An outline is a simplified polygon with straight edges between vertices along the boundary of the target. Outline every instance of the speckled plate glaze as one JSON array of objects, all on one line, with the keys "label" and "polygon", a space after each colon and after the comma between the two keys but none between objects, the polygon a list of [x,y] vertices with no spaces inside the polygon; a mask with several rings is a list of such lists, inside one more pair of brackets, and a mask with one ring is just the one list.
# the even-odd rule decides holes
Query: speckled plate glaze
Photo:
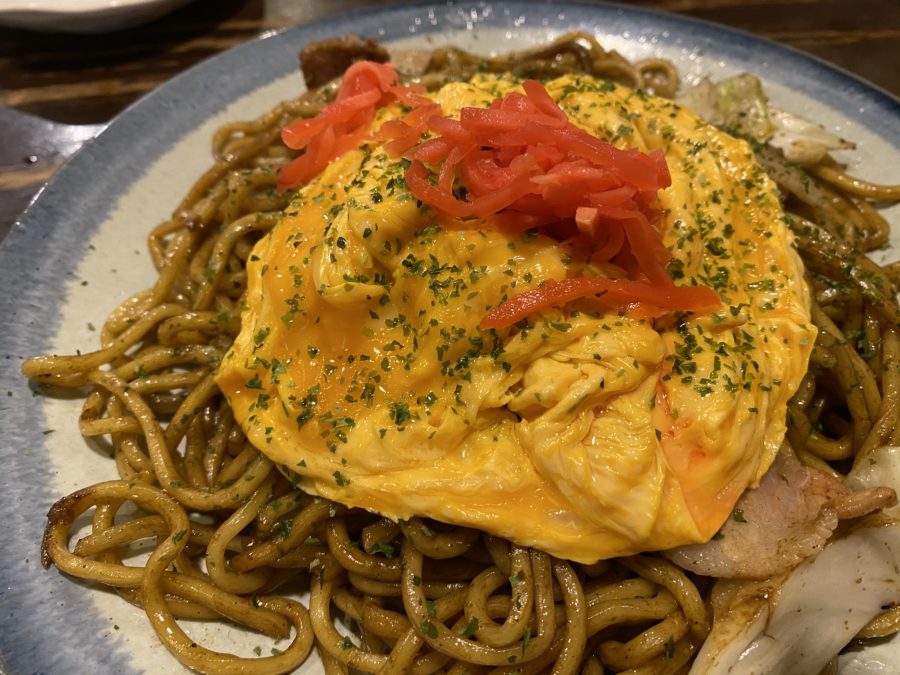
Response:
[{"label": "speckled plate glaze", "polygon": [[[31,355],[95,349],[98,335],[91,330],[124,298],[149,285],[154,275],[145,247],[146,232],[173,209],[190,184],[208,164],[211,133],[221,122],[255,116],[302,89],[295,56],[306,41],[350,32],[376,37],[400,46],[431,46],[454,43],[486,54],[538,43],[572,28],[595,32],[604,44],[634,59],[657,54],[675,61],[687,82],[706,74],[716,78],[748,70],[763,76],[770,97],[781,107],[813,118],[858,143],[858,149],[842,158],[861,174],[887,182],[900,182],[900,101],[862,81],[791,49],[718,26],[669,15],[612,5],[455,2],[380,9],[302,26],[235,48],[178,76],[127,110],[57,173],[0,246],[0,459],[0,518],[5,528],[0,554],[0,670],[10,673],[165,673],[183,670],[156,640],[143,614],[107,592],[98,592],[39,566],[39,545],[46,512],[55,499],[81,486],[115,477],[114,465],[77,433],[78,399],[35,396],[18,372],[23,359]],[[846,673],[895,673],[900,671],[900,641],[845,655],[841,664]],[[186,629],[202,643],[247,654],[259,645],[267,654],[271,646],[231,628],[190,625]],[[301,672],[322,672],[314,658]],[[886,215],[900,227],[900,209]]]}]

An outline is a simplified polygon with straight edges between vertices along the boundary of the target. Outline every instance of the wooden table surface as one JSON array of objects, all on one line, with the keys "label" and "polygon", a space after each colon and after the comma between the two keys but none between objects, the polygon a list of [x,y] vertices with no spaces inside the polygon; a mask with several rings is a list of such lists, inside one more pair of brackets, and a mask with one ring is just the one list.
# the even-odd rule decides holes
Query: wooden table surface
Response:
[{"label": "wooden table surface", "polygon": [[[47,34],[0,28],[0,240],[33,195],[65,158],[102,126],[73,127],[68,125],[103,125],[128,104],[191,65],[267,31],[359,8],[391,3],[366,0],[198,0],[177,11],[144,26],[99,36]],[[641,0],[632,4],[718,22],[799,48],[846,69],[900,97],[900,0]],[[10,117],[9,107],[42,119]]]}]

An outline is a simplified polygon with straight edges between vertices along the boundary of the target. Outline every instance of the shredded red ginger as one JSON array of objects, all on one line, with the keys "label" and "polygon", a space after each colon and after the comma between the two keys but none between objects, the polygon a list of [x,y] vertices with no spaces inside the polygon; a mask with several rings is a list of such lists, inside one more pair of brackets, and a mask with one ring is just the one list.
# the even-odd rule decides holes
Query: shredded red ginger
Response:
[{"label": "shredded red ginger", "polygon": [[[444,117],[438,103],[420,95],[421,88],[399,86],[391,65],[359,61],[347,70],[336,99],[316,117],[286,126],[281,135],[288,147],[307,151],[284,168],[279,180],[280,188],[305,183],[319,173],[332,159],[357,146],[366,136],[377,109],[397,99],[412,110],[401,119],[386,121],[376,134],[389,154],[411,160],[405,175],[407,187],[417,199],[464,226],[485,227],[486,217],[495,225],[522,231],[543,226],[556,237],[588,243],[593,263],[612,262],[624,270],[631,278],[573,277],[560,281],[546,280],[538,287],[508,299],[490,311],[479,324],[483,328],[506,328],[532,314],[585,297],[594,297],[605,307],[623,308],[639,306],[650,312],[674,310],[704,312],[722,304],[716,292],[705,286],[676,286],[665,268],[672,257],[659,232],[658,191],[672,183],[662,151],[621,150],[574,126],[540,83],[531,79],[523,84],[525,94],[510,93],[487,108],[462,108],[459,121]],[[464,185],[465,198],[456,196]],[[421,141],[427,131],[433,138]]]},{"label": "shredded red ginger", "polygon": [[430,100],[417,95],[425,91],[424,87],[398,85],[396,72],[392,64],[360,61],[351,65],[344,74],[335,100],[314,117],[293,122],[282,129],[281,138],[287,147],[296,150],[305,149],[305,152],[283,167],[279,175],[278,190],[283,190],[305,184],[321,173],[330,162],[357,147],[368,137],[371,124],[378,109],[398,100],[411,107],[431,104]]}]

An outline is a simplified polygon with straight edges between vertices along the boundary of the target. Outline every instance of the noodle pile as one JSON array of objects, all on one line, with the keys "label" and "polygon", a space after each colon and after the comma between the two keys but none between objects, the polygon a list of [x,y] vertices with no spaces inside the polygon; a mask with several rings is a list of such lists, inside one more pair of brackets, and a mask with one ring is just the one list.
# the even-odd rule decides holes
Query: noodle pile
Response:
[{"label": "noodle pile", "polygon": [[[186,666],[201,672],[268,673],[293,670],[316,647],[328,673],[356,670],[386,673],[579,672],[682,673],[710,630],[706,597],[712,580],[690,575],[658,555],[648,554],[587,565],[573,564],[477,531],[418,519],[397,523],[303,494],[247,441],[213,380],[218,364],[239,331],[246,261],[256,240],[275,225],[289,197],[275,192],[278,169],[291,158],[279,140],[280,127],[297,118],[314,116],[336,91],[333,83],[280,106],[254,122],[227,124],[214,137],[215,163],[191,189],[170,218],[151,231],[148,248],[160,276],[153,287],[126,300],[103,325],[100,351],[76,356],[41,356],[27,362],[22,371],[34,382],[66,387],[91,386],[79,420],[84,436],[109,436],[120,479],[90,486],[60,500],[50,511],[41,559],[70,575],[112,587],[126,600],[144,609],[161,642]],[[894,300],[900,266],[877,267],[864,254],[886,243],[889,228],[872,203],[900,200],[900,187],[881,187],[848,177],[830,159],[806,171],[786,163],[776,152],[760,146],[758,155],[782,191],[814,294],[813,318],[820,331],[808,374],[789,407],[788,440],[802,462],[839,477],[879,445],[900,442],[900,310]],[[420,81],[430,88],[486,70],[542,79],[577,70],[671,97],[679,85],[673,65],[659,59],[632,64],[580,33],[528,52],[488,60],[451,48],[436,51]],[[181,630],[176,619],[224,620],[282,641],[271,656],[243,658],[202,648]],[[866,626],[859,638],[887,636],[900,628],[900,609],[893,609]],[[68,541],[76,519],[93,508],[91,531],[70,549]],[[133,566],[141,541],[153,549],[143,566]],[[309,608],[289,598],[309,589]],[[352,636],[336,626],[335,618],[356,626]]]}]

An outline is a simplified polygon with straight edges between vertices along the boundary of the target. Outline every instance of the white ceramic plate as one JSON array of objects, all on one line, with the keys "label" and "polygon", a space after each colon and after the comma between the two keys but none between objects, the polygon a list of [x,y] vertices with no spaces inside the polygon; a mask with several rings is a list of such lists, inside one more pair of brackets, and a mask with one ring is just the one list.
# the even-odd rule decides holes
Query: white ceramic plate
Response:
[{"label": "white ceramic plate", "polygon": [[151,21],[185,4],[190,0],[0,0],[0,25],[44,31],[54,31],[70,33],[99,33],[126,28]]},{"label": "white ceramic plate", "polygon": [[[5,536],[0,551],[0,668],[12,673],[88,673],[180,672],[180,667],[157,642],[143,614],[107,592],[97,592],[40,567],[38,549],[46,511],[55,499],[81,486],[115,477],[114,465],[84,443],[75,426],[81,401],[36,396],[18,373],[23,358],[40,353],[69,353],[96,348],[97,334],[91,331],[120,300],[150,284],[154,274],[144,245],[148,230],[171,212],[186,189],[209,163],[212,130],[227,120],[250,118],[299,92],[303,83],[296,66],[296,52],[309,40],[351,32],[379,38],[398,46],[431,46],[452,43],[487,54],[541,42],[572,28],[592,31],[607,45],[634,59],[658,54],[676,62],[687,81],[705,74],[718,78],[746,70],[762,75],[770,95],[780,107],[806,114],[858,143],[858,149],[844,157],[859,173],[886,182],[900,182],[900,102],[852,76],[793,50],[714,25],[638,9],[604,5],[454,2],[447,4],[381,9],[302,26],[231,50],[180,75],[130,108],[59,171],[0,247],[0,379],[0,512]],[[894,643],[845,656],[842,666],[847,673],[900,673],[900,645]],[[261,641],[223,627],[190,626],[189,631],[200,641],[249,654]],[[895,226],[900,226],[900,209],[887,212]],[[320,665],[312,662],[302,670],[317,673]]]}]

